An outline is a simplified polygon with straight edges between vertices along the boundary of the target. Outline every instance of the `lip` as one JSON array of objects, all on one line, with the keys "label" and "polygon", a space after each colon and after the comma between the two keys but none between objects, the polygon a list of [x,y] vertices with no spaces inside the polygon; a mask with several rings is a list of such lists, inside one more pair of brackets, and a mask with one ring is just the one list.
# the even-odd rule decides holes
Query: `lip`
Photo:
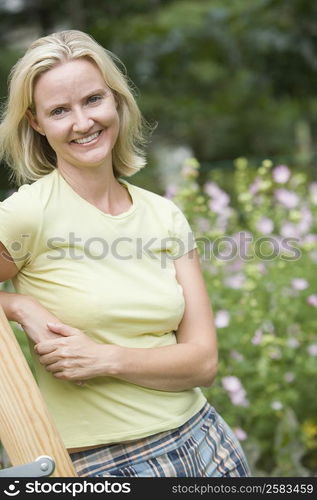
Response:
[{"label": "lip", "polygon": [[[103,132],[103,130],[99,130],[91,133],[90,134],[83,137],[78,138],[74,140],[70,141],[70,144],[82,147],[88,147],[95,144],[99,139]],[[83,143],[81,144],[73,141],[80,139],[83,139],[90,136],[98,132],[98,136],[94,139],[91,141],[87,143]]]}]

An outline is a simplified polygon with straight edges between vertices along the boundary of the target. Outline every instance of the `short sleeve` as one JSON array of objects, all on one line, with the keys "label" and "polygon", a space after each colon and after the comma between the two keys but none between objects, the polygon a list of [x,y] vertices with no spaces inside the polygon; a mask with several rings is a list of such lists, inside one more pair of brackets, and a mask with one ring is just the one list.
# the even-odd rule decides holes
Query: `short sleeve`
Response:
[{"label": "short sleeve", "polygon": [[0,240],[6,248],[19,270],[31,261],[34,254],[36,236],[39,228],[41,214],[36,202],[23,187],[2,202],[0,202]]},{"label": "short sleeve", "polygon": [[170,251],[170,253],[173,259],[176,259],[184,255],[193,249],[197,248],[197,245],[194,234],[187,219],[184,214],[181,210],[175,203],[171,201],[172,209],[172,220],[173,228],[171,232],[172,240],[172,245]]}]

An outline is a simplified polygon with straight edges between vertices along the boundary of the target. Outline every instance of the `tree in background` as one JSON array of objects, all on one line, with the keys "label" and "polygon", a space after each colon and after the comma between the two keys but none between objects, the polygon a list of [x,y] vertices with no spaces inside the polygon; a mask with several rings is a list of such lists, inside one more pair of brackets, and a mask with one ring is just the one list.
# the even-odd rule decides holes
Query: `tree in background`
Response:
[{"label": "tree in background", "polygon": [[[147,120],[158,125],[151,137],[150,152],[154,152],[159,144],[173,147],[186,146],[199,159],[203,167],[224,160],[231,160],[239,156],[256,157],[289,157],[306,164],[312,156],[317,127],[317,100],[315,96],[317,59],[317,5],[309,0],[235,0],[202,0],[193,2],[189,0],[142,0],[135,2],[124,0],[119,2],[93,0],[89,2],[70,0],[63,2],[55,0],[14,0],[21,6],[14,11],[4,10],[2,35],[3,51],[12,51],[12,41],[25,25],[34,38],[59,29],[77,28],[85,30],[120,57],[137,89],[139,104]],[[3,80],[8,68],[5,52],[0,57],[1,92],[4,87]],[[153,173],[145,171],[138,174],[147,186]],[[2,7],[9,3],[2,1]]]}]

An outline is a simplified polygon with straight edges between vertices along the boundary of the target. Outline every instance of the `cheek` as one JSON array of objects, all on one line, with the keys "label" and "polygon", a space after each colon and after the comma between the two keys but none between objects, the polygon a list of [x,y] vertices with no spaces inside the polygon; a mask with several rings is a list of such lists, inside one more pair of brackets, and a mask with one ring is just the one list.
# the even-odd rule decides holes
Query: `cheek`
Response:
[{"label": "cheek", "polygon": [[119,132],[120,121],[119,116],[115,107],[111,107],[110,109],[108,108],[102,112],[98,113],[98,117],[96,114],[95,117],[95,121],[104,126],[108,129],[108,131],[112,137],[114,141],[116,140]]},{"label": "cheek", "polygon": [[106,106],[98,109],[95,113],[93,118],[101,123],[112,125],[119,121],[119,117],[115,106],[109,105],[111,106]]},{"label": "cheek", "polygon": [[58,126],[52,126],[48,127],[44,130],[46,134],[46,137],[48,141],[51,146],[54,144],[58,145],[59,143],[67,141],[67,138],[69,134],[67,124],[65,121],[63,124],[59,122]]}]

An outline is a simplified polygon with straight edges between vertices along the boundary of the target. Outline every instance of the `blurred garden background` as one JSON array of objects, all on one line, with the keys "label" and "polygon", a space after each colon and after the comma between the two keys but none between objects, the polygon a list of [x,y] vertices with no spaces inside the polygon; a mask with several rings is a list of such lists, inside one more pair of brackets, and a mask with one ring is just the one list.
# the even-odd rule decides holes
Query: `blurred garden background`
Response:
[{"label": "blurred garden background", "polygon": [[[317,476],[317,409],[316,386],[317,364],[317,168],[317,3],[311,0],[146,0],[89,0],[0,0],[0,98],[5,99],[9,70],[30,43],[40,36],[63,29],[78,29],[86,31],[119,57],[126,68],[140,108],[152,131],[149,137],[147,167],[128,181],[174,200],[185,212],[195,233],[217,328],[220,359],[218,375],[212,387],[204,390],[209,400],[232,427],[246,451],[254,476]],[[0,201],[14,191],[5,165],[0,166]],[[27,343],[23,332],[12,324],[30,364]],[[6,457],[2,450],[0,460],[6,467]],[[1,285],[10,291],[10,282]]]}]

